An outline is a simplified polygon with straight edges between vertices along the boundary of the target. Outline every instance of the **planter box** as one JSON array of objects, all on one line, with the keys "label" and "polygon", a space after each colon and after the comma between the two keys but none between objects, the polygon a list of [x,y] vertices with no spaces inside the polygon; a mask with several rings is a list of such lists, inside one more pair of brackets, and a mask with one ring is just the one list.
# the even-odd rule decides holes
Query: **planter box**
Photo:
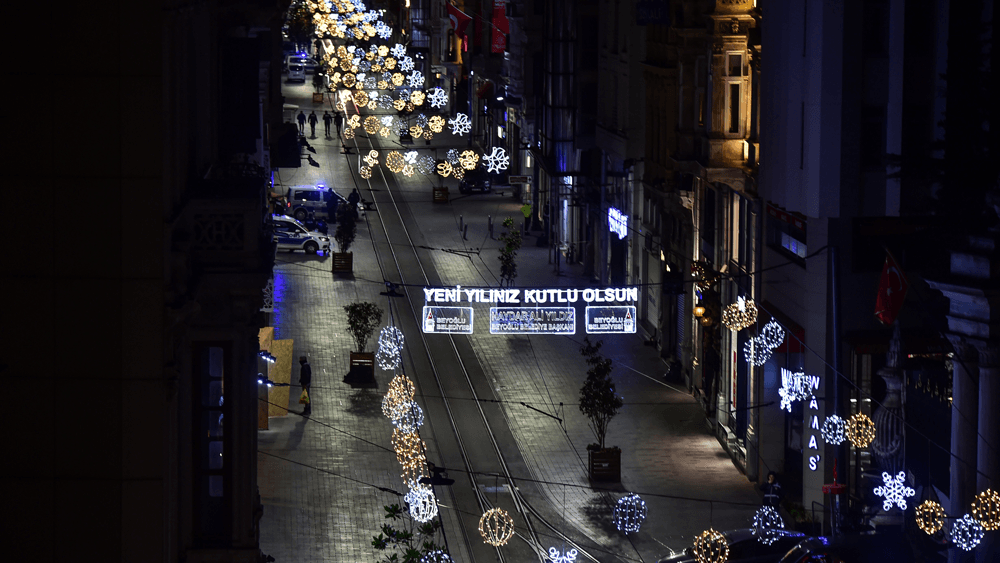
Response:
[{"label": "planter box", "polygon": [[343,381],[350,384],[354,387],[366,387],[370,388],[376,386],[374,372],[375,353],[362,353],[350,352],[350,369]]},{"label": "planter box", "polygon": [[617,448],[598,450],[588,450],[588,456],[589,478],[594,481],[602,481],[619,482],[621,469],[621,450]]},{"label": "planter box", "polygon": [[433,190],[433,203],[448,203],[449,199],[449,192],[448,187],[434,187]]},{"label": "planter box", "polygon": [[312,96],[312,101],[315,103],[323,103],[325,94],[321,92],[317,93],[313,93]]},{"label": "planter box", "polygon": [[350,252],[345,253],[335,252],[331,252],[332,262],[332,272],[336,273],[339,272],[353,272],[353,254]]}]

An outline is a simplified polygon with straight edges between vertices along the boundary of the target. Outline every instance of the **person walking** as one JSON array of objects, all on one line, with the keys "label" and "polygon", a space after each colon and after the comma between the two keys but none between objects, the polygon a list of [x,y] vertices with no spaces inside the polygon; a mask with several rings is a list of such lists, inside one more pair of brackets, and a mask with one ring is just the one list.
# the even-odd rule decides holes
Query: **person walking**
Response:
[{"label": "person walking", "polygon": [[341,136],[341,131],[343,124],[343,116],[340,112],[336,112],[334,120],[337,132],[339,139]]},{"label": "person walking", "polygon": [[761,490],[764,494],[763,499],[763,505],[778,508],[784,495],[781,485],[778,481],[776,472],[770,471],[767,476],[767,482],[761,486]]},{"label": "person walking", "polygon": [[304,134],[304,128],[306,120],[306,117],[303,111],[300,111],[296,119],[299,125],[299,134]]},{"label": "person walking", "polygon": [[350,210],[357,218],[358,212],[357,210],[358,204],[361,200],[360,192],[355,187],[350,194],[347,199],[350,206]]},{"label": "person walking", "polygon": [[300,366],[300,377],[299,381],[300,385],[309,397],[309,402],[305,403],[302,415],[307,415],[311,413],[312,395],[309,393],[311,384],[311,367],[306,356],[300,356],[299,360]]},{"label": "person walking", "polygon": [[324,114],[322,118],[324,123],[325,129],[325,134],[326,138],[330,138],[331,134],[331,125],[333,118],[328,111],[324,111]]},{"label": "person walking", "polygon": [[315,138],[315,128],[318,122],[318,118],[313,110],[308,117],[308,121],[311,129],[311,138]]}]

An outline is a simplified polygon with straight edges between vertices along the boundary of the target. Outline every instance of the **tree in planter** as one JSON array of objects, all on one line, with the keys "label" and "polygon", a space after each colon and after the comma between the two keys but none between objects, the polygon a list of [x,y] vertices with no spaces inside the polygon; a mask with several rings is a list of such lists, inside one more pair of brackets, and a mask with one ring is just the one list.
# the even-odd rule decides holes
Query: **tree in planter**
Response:
[{"label": "tree in planter", "polygon": [[514,218],[508,217],[503,220],[502,226],[508,230],[504,232],[497,239],[503,243],[499,250],[500,270],[500,285],[509,287],[512,286],[517,274],[516,255],[522,244],[522,236],[520,230],[515,228]]},{"label": "tree in planter", "polygon": [[375,330],[380,326],[382,320],[383,312],[376,304],[369,302],[356,302],[343,307],[348,319],[348,331],[354,339],[357,346],[356,352],[363,353],[366,351],[367,343]]},{"label": "tree in planter", "polygon": [[590,419],[590,426],[598,441],[597,446],[598,450],[605,450],[605,439],[609,423],[618,413],[623,404],[622,398],[616,394],[615,386],[610,376],[611,370],[611,360],[602,356],[599,351],[604,341],[599,341],[594,344],[587,337],[580,351],[589,367],[586,380],[581,389],[579,409]]},{"label": "tree in planter", "polygon": [[334,236],[341,253],[346,253],[354,241],[357,233],[357,211],[350,205],[342,204],[338,207],[337,216],[337,225]]},{"label": "tree in planter", "polygon": [[398,529],[390,524],[383,524],[379,536],[373,536],[372,545],[375,549],[383,553],[380,561],[386,563],[416,563],[423,557],[433,552],[444,548],[430,541],[440,527],[440,520],[434,520],[417,526],[415,535],[412,526],[412,521],[405,517],[405,511],[398,504],[385,506],[385,518],[394,521],[401,519],[411,522],[410,529]]}]

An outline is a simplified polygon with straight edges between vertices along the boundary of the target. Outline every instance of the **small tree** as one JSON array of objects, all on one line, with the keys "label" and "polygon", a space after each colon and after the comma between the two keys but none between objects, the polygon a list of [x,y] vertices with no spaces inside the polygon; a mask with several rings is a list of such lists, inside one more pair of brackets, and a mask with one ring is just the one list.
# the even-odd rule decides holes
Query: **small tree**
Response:
[{"label": "small tree", "polygon": [[357,230],[357,220],[356,209],[352,209],[352,205],[341,204],[338,208],[337,215],[337,225],[334,236],[341,253],[346,253],[356,238]]},{"label": "small tree", "polygon": [[516,259],[517,253],[522,244],[522,236],[520,230],[516,229],[513,218],[508,217],[503,220],[502,225],[508,230],[501,234],[497,239],[503,243],[499,250],[500,270],[500,285],[510,287],[517,276],[517,268]]},{"label": "small tree", "polygon": [[[443,548],[430,541],[440,527],[440,520],[433,520],[417,527],[415,535],[411,526],[409,530],[396,528],[390,524],[383,524],[379,536],[373,536],[372,545],[375,549],[383,553],[381,561],[385,563],[416,563],[423,557],[436,550],[443,550]],[[385,518],[395,521],[401,519],[412,522],[404,516],[404,510],[398,504],[385,506]]]},{"label": "small tree", "polygon": [[357,348],[356,352],[360,353],[364,353],[366,349],[368,341],[373,333],[380,325],[382,320],[383,312],[376,304],[369,302],[357,302],[343,307],[347,314],[348,326],[347,332],[352,336],[355,341]]},{"label": "small tree", "polygon": [[610,376],[611,370],[611,360],[602,356],[599,352],[603,341],[592,344],[588,337],[579,352],[584,356],[589,367],[586,380],[581,389],[579,409],[590,419],[590,426],[598,441],[598,449],[605,450],[605,439],[609,423],[613,417],[617,415],[623,404],[622,398],[616,394],[615,386]]}]

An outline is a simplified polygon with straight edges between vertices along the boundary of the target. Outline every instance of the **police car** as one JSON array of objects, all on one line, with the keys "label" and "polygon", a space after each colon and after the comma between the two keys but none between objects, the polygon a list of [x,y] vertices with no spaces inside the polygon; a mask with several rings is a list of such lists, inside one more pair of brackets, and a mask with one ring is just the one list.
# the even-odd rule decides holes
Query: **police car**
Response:
[{"label": "police car", "polygon": [[274,214],[272,216],[273,238],[278,250],[286,250],[290,252],[301,250],[309,254],[315,254],[319,251],[327,252],[331,250],[330,238],[322,233],[308,230],[305,225],[293,218]]},{"label": "police car", "polygon": [[[286,213],[298,220],[304,222],[309,218],[310,214],[316,219],[320,219],[332,223],[336,221],[336,217],[330,217],[328,213],[329,203],[333,198],[337,200],[336,209],[349,204],[347,199],[323,184],[314,185],[300,185],[290,186],[287,193]],[[363,214],[363,209],[359,204],[358,211],[359,215]]]}]

